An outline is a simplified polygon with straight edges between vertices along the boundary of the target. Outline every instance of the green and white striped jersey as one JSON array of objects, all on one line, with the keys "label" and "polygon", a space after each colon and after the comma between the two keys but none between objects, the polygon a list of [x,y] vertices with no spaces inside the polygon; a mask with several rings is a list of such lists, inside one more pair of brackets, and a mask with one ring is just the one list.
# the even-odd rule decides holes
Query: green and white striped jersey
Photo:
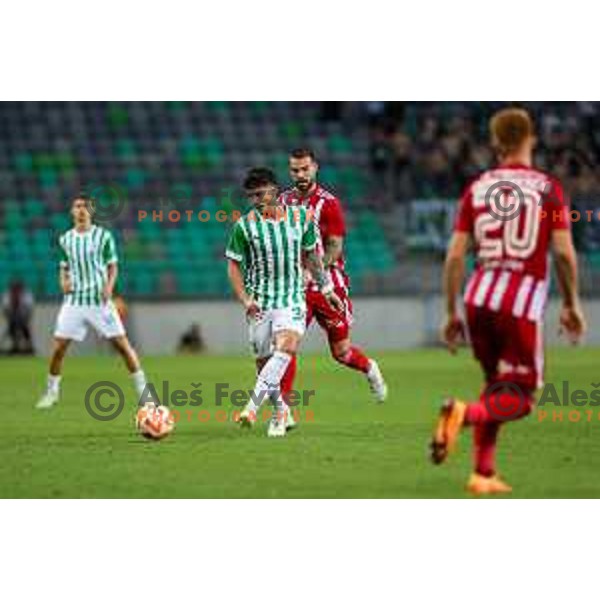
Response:
[{"label": "green and white striped jersey", "polygon": [[227,258],[242,263],[244,272],[246,290],[263,310],[289,307],[305,303],[305,289],[302,270],[302,251],[314,248],[317,242],[314,220],[306,208],[297,206],[278,206],[273,217],[267,218],[256,209],[251,210],[234,224],[225,253]]},{"label": "green and white striped jersey", "polygon": [[65,302],[70,305],[83,306],[96,306],[102,303],[101,293],[107,279],[107,266],[118,261],[113,235],[105,228],[93,225],[87,231],[80,233],[74,228],[66,232],[59,238],[60,258],[60,265],[68,269],[73,288],[72,292],[65,295]]}]

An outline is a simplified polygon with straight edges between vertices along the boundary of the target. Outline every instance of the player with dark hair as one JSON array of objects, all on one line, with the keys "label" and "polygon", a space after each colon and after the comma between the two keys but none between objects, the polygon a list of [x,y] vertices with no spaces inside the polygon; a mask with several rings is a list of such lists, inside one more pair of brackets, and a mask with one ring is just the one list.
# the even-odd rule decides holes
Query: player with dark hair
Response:
[{"label": "player with dark hair", "polygon": [[[352,304],[349,295],[349,279],[346,273],[343,252],[344,238],[346,234],[344,215],[340,201],[317,182],[318,165],[314,151],[307,148],[298,148],[289,154],[289,169],[294,187],[284,192],[280,198],[282,204],[292,206],[304,206],[311,210],[317,227],[317,250],[330,274],[336,294],[344,304],[343,314],[336,313],[332,310],[310,276],[306,274],[307,326],[315,319],[326,332],[332,357],[339,363],[364,374],[377,401],[383,402],[387,395],[387,386],[376,361],[366,356],[360,348],[351,342],[350,333],[353,319]],[[296,361],[293,360],[282,382],[282,388],[286,394],[292,389],[296,370]]]},{"label": "player with dark hair", "polygon": [[249,336],[257,361],[257,378],[252,397],[240,415],[240,422],[245,426],[251,424],[265,398],[270,399],[276,406],[268,431],[269,437],[282,437],[293,422],[291,413],[282,403],[281,379],[295,356],[305,330],[306,314],[306,303],[302,269],[304,263],[333,314],[344,309],[336,295],[329,273],[324,269],[320,256],[316,251],[317,241],[315,224],[306,208],[282,206],[277,203],[279,193],[275,174],[268,169],[257,168],[249,171],[244,182],[244,190],[254,207],[234,224],[227,247],[228,274],[234,294],[245,309],[249,328]]},{"label": "player with dark hair", "polygon": [[578,341],[586,329],[578,295],[577,262],[570,229],[568,209],[560,182],[531,165],[535,142],[534,127],[528,112],[512,108],[499,111],[489,122],[492,144],[500,159],[498,166],[483,173],[468,185],[461,199],[454,232],[447,251],[443,279],[447,316],[442,331],[443,339],[452,353],[463,336],[464,327],[458,311],[457,299],[464,279],[465,257],[472,244],[477,260],[477,265],[466,287],[464,302],[468,332],[475,358],[479,361],[486,380],[478,402],[465,403],[454,398],[447,399],[443,404],[431,444],[432,460],[437,464],[443,462],[454,446],[461,429],[471,426],[474,433],[474,470],[466,489],[475,494],[506,493],[512,489],[497,476],[495,460],[497,437],[502,423],[523,418],[532,411],[535,390],[542,386],[544,362],[542,327],[548,288],[548,255],[551,250],[554,257],[562,301],[559,325],[573,343]]}]

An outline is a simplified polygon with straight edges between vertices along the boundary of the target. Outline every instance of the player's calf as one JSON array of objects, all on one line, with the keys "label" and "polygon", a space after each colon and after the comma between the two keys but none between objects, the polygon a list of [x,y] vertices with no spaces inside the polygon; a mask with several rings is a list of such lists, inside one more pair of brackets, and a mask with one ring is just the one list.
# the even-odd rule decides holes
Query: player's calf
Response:
[{"label": "player's calf", "polygon": [[147,381],[145,373],[141,368],[141,365],[137,354],[126,335],[122,335],[109,338],[111,343],[115,349],[122,357],[130,374],[134,388],[136,392],[138,405],[153,404],[157,406],[160,404],[159,400],[152,394],[147,386]]},{"label": "player's calf", "polygon": [[69,346],[71,340],[62,338],[55,338],[53,344],[53,350],[50,362],[49,373],[47,379],[47,384],[45,392],[36,404],[36,408],[41,409],[48,409],[55,405],[60,400],[60,388],[62,367],[63,361]]},{"label": "player's calf", "polygon": [[359,347],[351,345],[349,337],[342,340],[335,340],[330,338],[330,348],[333,358],[339,363],[347,367],[361,372],[365,374],[368,381],[371,392],[378,402],[384,402],[387,396],[388,390],[387,386],[380,369],[376,361],[367,357]]},{"label": "player's calf", "polygon": [[330,339],[330,350],[333,358],[339,363],[349,368],[360,371],[366,375],[370,368],[372,362],[357,346],[353,346],[348,338],[347,339],[335,341]]},{"label": "player's calf", "polygon": [[280,399],[281,393],[281,381],[290,363],[292,356],[288,350],[292,347],[294,351],[297,346],[297,342],[291,335],[288,339],[282,331],[276,339],[275,345],[276,349],[264,364],[260,372],[257,377],[254,389],[251,393],[251,398],[240,414],[239,422],[243,426],[251,425],[251,414],[256,415],[265,399],[274,398]]}]

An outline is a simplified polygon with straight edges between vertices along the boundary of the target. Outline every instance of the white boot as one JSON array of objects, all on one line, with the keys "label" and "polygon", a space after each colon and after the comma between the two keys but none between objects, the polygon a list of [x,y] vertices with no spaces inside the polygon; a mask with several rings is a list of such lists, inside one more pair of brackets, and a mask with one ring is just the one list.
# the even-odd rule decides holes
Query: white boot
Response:
[{"label": "white boot", "polygon": [[285,437],[287,430],[287,425],[290,411],[286,405],[282,402],[278,402],[273,408],[273,415],[271,419],[267,433],[268,437]]},{"label": "white boot", "polygon": [[382,374],[376,361],[370,359],[370,367],[367,376],[372,394],[373,394],[377,402],[382,403],[385,401],[388,393],[388,389]]},{"label": "white boot", "polygon": [[295,420],[292,414],[292,409],[287,410],[286,431],[289,431],[294,429],[297,428],[298,424]]},{"label": "white boot", "polygon": [[270,438],[280,437],[284,437],[286,434],[286,418],[277,419],[273,417],[270,422],[267,434]]},{"label": "white boot", "polygon": [[38,409],[48,409],[55,405],[59,400],[59,394],[57,390],[47,389],[43,396],[39,400],[35,406]]}]

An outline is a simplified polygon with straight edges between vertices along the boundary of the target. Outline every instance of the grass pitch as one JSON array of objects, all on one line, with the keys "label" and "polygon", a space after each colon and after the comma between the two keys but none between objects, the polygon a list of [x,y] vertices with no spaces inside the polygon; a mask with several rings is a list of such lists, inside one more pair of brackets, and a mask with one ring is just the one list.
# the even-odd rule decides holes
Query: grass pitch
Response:
[{"label": "grass pitch", "polygon": [[[46,362],[42,359],[7,358],[0,361],[1,392],[0,443],[0,497],[22,498],[353,498],[466,497],[462,489],[470,471],[470,434],[464,434],[458,451],[447,464],[437,468],[428,463],[426,447],[441,396],[451,393],[468,399],[478,395],[480,372],[467,350],[452,358],[439,349],[381,354],[377,357],[391,389],[386,405],[374,405],[362,376],[338,366],[327,356],[301,356],[296,388],[316,391],[308,406],[299,410],[302,417],[299,429],[284,439],[267,439],[266,424],[258,424],[250,431],[241,431],[231,422],[221,422],[223,409],[231,413],[231,405],[215,406],[215,384],[228,382],[230,389],[247,389],[253,387],[253,363],[249,357],[146,357],[143,367],[154,382],[168,381],[171,390],[193,391],[192,384],[202,383],[202,405],[182,407],[175,434],[160,443],[144,441],[133,429],[134,397],[128,376],[117,357],[67,358],[60,405],[45,413],[32,408],[45,384]],[[562,412],[562,423],[549,417],[541,421],[535,413],[524,421],[507,425],[500,434],[499,469],[515,491],[511,497],[600,497],[600,408],[547,406],[548,412]],[[547,381],[589,391],[598,378],[599,349],[562,349],[549,352]],[[103,380],[113,381],[123,388],[126,398],[125,410],[113,421],[92,420],[84,405],[85,392],[93,383]],[[568,420],[572,409],[581,413],[578,423]]]}]

